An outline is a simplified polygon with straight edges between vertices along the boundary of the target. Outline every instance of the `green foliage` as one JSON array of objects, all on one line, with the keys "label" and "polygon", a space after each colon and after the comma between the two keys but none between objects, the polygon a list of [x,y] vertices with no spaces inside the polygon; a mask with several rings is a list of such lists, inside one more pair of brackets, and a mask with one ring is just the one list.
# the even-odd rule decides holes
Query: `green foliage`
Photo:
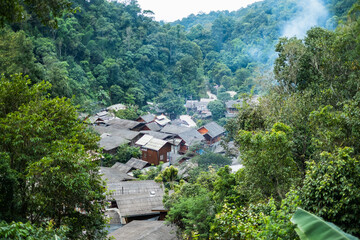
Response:
[{"label": "green foliage", "polygon": [[22,240],[20,239],[35,240],[37,239],[42,240],[57,240],[66,239],[66,235],[65,235],[68,230],[65,226],[58,229],[54,229],[54,226],[52,222],[49,222],[48,226],[41,227],[37,227],[33,226],[30,222],[25,223],[19,222],[14,222],[8,223],[4,222],[0,222],[0,239],[7,239]]},{"label": "green foliage", "polygon": [[215,120],[216,121],[225,116],[226,108],[224,103],[218,100],[213,101],[209,102],[208,107],[209,110],[211,111],[213,120]]},{"label": "green foliage", "polygon": [[152,166],[151,168],[146,169],[146,171],[136,170],[134,172],[134,176],[140,179],[141,180],[155,180],[155,179],[161,172],[163,163],[161,161],[160,164],[156,166]]},{"label": "green foliage", "polygon": [[211,226],[211,235],[212,239],[287,239],[289,240],[298,239],[294,229],[295,228],[290,220],[299,203],[298,198],[293,192],[288,194],[286,198],[282,201],[279,207],[273,199],[270,199],[267,203],[249,204],[251,205],[237,207],[232,204],[225,203],[220,213],[217,214]]},{"label": "green foliage", "polygon": [[1,175],[2,182],[0,185],[5,194],[0,196],[0,206],[2,211],[6,200],[7,210],[1,212],[1,218],[9,221],[28,221],[37,225],[52,219],[55,228],[59,228],[63,225],[67,225],[69,229],[67,236],[72,239],[81,238],[103,238],[105,234],[102,229],[105,225],[105,221],[102,215],[106,202],[101,179],[97,173],[98,167],[93,158],[86,152],[97,148],[98,137],[86,131],[84,126],[78,119],[77,109],[65,98],[50,98],[45,94],[49,85],[43,82],[30,86],[30,80],[20,75],[16,75],[8,79],[3,76],[0,82],[1,95],[0,136],[1,167],[7,175]]},{"label": "green foliage", "polygon": [[327,221],[333,222],[345,231],[356,236],[360,236],[359,229],[359,212],[358,207],[360,199],[357,193],[360,186],[360,170],[358,160],[352,157],[353,151],[351,148],[339,148],[334,153],[322,152],[320,162],[310,161],[303,186],[300,193],[303,203],[303,208],[323,218]]},{"label": "green foliage", "polygon": [[67,0],[59,0],[47,2],[41,2],[34,0],[21,1],[17,0],[3,0],[0,5],[0,23],[1,27],[5,23],[19,22],[32,17],[29,15],[28,10],[32,14],[34,13],[39,19],[42,23],[55,27],[57,26],[57,20],[56,18],[61,16],[61,13],[65,10],[73,10],[71,7],[71,2]]},{"label": "green foliage", "polygon": [[253,132],[240,130],[236,140],[240,147],[239,147],[241,154],[241,162],[245,167],[244,171],[248,189],[252,194],[255,199],[273,196],[277,199],[283,199],[293,184],[296,184],[299,171],[291,155],[292,141],[292,129],[281,123],[275,123],[270,132]]},{"label": "green foliage", "polygon": [[176,178],[177,178],[178,170],[178,169],[173,166],[169,166],[171,167],[167,167],[161,172],[159,174],[154,180],[155,180],[155,182],[161,183],[161,182],[165,184],[165,187],[170,188],[168,189],[174,190],[174,186]]},{"label": "green foliage", "polygon": [[345,233],[335,225],[331,223],[325,221],[317,216],[310,213],[300,208],[298,208],[291,220],[295,224],[297,225],[296,231],[302,240],[321,240],[330,239],[328,240],[335,239],[348,239],[355,240],[359,238],[357,238]]},{"label": "green foliage", "polygon": [[115,116],[121,119],[135,120],[140,116],[144,114],[144,112],[140,110],[138,106],[136,105],[128,105],[127,104],[126,109],[116,111],[115,114]]},{"label": "green foliage", "polygon": [[204,170],[208,169],[209,165],[210,166],[217,168],[223,167],[223,166],[232,164],[231,163],[231,159],[228,158],[220,154],[218,154],[210,152],[206,152],[202,154],[195,156],[193,159],[194,162],[198,163],[198,166]]},{"label": "green foliage", "polygon": [[113,166],[116,162],[125,163],[132,158],[140,158],[141,156],[141,152],[139,147],[136,147],[130,146],[127,144],[123,144],[118,147],[116,155],[106,154],[104,159],[103,160],[103,164],[105,167],[109,167]]},{"label": "green foliage", "polygon": [[215,211],[213,202],[210,194],[206,189],[201,186],[197,184],[190,184],[184,183],[180,188],[180,189],[170,196],[170,199],[164,205],[170,208],[170,210],[167,216],[166,220],[177,225],[181,231],[184,238],[189,237],[193,237],[197,236],[201,239],[205,239],[208,238],[210,227],[210,223],[214,217]]},{"label": "green foliage", "polygon": [[161,93],[157,99],[158,105],[159,108],[165,110],[166,113],[170,114],[170,118],[173,119],[185,112],[184,101],[173,93],[172,91],[168,91]]}]

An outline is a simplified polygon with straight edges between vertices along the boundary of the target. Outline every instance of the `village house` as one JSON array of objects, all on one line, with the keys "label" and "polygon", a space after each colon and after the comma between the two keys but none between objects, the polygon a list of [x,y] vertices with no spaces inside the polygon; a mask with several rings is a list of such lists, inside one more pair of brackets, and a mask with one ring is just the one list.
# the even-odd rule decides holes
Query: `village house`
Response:
[{"label": "village house", "polygon": [[117,118],[117,119],[108,120],[107,125],[112,127],[114,128],[121,129],[126,129],[136,131],[140,131],[145,124],[144,122],[139,122],[125,119],[121,119]]},{"label": "village house", "polygon": [[113,183],[107,183],[107,187],[111,193],[107,198],[111,201],[111,209],[114,210],[115,208],[119,215],[119,219],[121,224],[126,224],[133,220],[147,219],[160,216],[160,211],[153,211],[153,210],[163,206],[162,200],[164,193],[164,187],[160,184],[152,180],[144,180],[142,181],[132,181],[124,182],[124,181]]},{"label": "village house", "polygon": [[139,170],[144,169],[146,167],[152,166],[147,162],[137,158],[132,158],[125,164],[129,166],[130,166],[134,169]]},{"label": "village house", "polygon": [[211,122],[198,129],[198,132],[204,136],[206,140],[207,143],[211,145],[212,144],[218,142],[224,134],[225,133],[225,129],[216,123],[215,122]]},{"label": "village house", "polygon": [[178,134],[178,136],[181,140],[180,146],[179,153],[183,154],[187,152],[190,146],[203,142],[205,140],[203,135],[202,135],[196,130],[192,128],[191,127],[188,131],[184,132]]},{"label": "village house", "polygon": [[139,122],[149,123],[154,122],[156,118],[156,116],[152,114],[148,114],[146,115],[141,116],[137,119],[135,120]]},{"label": "village house", "polygon": [[159,165],[161,160],[161,162],[167,162],[168,160],[168,154],[171,150],[171,145],[169,142],[159,139],[153,137],[149,135],[145,135],[137,141],[136,144],[137,145],[141,147],[142,155],[142,160],[143,160],[150,163],[150,164]]},{"label": "village house", "polygon": [[160,131],[162,127],[162,125],[161,127],[158,123],[154,122],[150,122],[152,123],[146,123],[144,127],[142,127],[141,131]]},{"label": "village house", "polygon": [[231,100],[226,102],[225,101],[226,111],[225,116],[228,117],[236,117],[238,113],[238,111],[237,107],[242,103],[242,100]]},{"label": "village house", "polygon": [[200,118],[208,118],[212,116],[211,112],[210,111],[207,107],[209,103],[210,102],[216,100],[214,99],[209,99],[201,98],[200,101],[194,100],[190,100],[186,101],[185,107],[186,107],[188,113],[190,113],[190,112],[198,114]]}]

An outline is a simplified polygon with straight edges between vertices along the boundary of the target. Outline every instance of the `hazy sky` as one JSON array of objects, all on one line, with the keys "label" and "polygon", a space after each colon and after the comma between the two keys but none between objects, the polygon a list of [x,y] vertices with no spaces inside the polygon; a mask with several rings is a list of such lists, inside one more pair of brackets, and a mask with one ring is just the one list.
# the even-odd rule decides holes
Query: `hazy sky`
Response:
[{"label": "hazy sky", "polygon": [[156,21],[163,20],[169,22],[177,20],[187,16],[191,14],[196,14],[200,12],[204,12],[207,13],[211,11],[223,10],[227,10],[231,11],[241,9],[239,8],[245,7],[249,4],[256,2],[261,0],[197,0],[137,0],[143,10],[150,10],[154,12]]}]

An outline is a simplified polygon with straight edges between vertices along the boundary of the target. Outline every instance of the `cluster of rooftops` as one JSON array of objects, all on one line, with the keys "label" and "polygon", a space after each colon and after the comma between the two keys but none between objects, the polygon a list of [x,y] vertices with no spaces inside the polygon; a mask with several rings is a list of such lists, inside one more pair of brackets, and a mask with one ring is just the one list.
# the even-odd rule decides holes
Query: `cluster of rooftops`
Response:
[{"label": "cluster of rooftops", "polygon": [[184,115],[173,121],[169,120],[164,114],[158,116],[151,114],[144,115],[135,120],[120,119],[114,116],[111,111],[107,110],[90,117],[91,128],[100,135],[101,139],[98,144],[103,150],[104,153],[116,154],[119,147],[124,144],[132,146],[140,147],[142,154],[142,160],[149,162],[151,164],[157,165],[161,162],[176,161],[175,157],[185,154],[190,146],[199,143],[211,145],[219,141],[226,130],[215,122],[211,122],[197,129],[196,125],[189,115]]},{"label": "cluster of rooftops", "polygon": [[[133,181],[137,179],[130,174],[134,170],[143,170],[164,161],[165,165],[178,163],[179,159],[184,160],[184,155],[193,144],[215,145],[225,133],[225,129],[213,121],[197,129],[195,122],[188,115],[184,115],[177,119],[172,121],[162,114],[158,116],[151,114],[140,116],[135,121],[116,118],[112,111],[122,109],[123,105],[119,104],[110,107],[88,118],[91,128],[100,135],[101,139],[98,144],[102,148],[104,153],[116,154],[119,147],[124,144],[139,147],[142,153],[141,159],[132,158],[126,163],[116,163],[111,167],[100,167],[100,173],[103,179],[107,181],[107,188],[110,192],[108,198],[112,205],[105,214],[110,218],[110,222],[114,224],[122,224],[122,227],[109,234],[116,239],[139,239],[149,239],[145,237],[153,236],[157,239],[177,239],[173,228],[165,225],[162,221],[139,221],[140,220],[155,218],[163,221],[166,213],[162,201],[164,193],[164,188],[161,184],[151,180]],[[145,238],[139,237],[140,232]]]}]

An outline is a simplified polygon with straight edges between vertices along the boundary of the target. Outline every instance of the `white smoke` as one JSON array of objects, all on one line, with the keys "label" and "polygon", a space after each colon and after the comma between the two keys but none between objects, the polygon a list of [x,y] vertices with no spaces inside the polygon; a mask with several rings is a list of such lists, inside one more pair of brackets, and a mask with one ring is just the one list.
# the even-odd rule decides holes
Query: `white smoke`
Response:
[{"label": "white smoke", "polygon": [[302,0],[304,1],[299,1],[298,6],[300,10],[296,15],[294,19],[285,25],[282,36],[285,37],[293,37],[295,36],[302,39],[306,34],[307,31],[312,27],[320,25],[323,20],[327,18],[328,12],[326,8],[321,0]]}]

